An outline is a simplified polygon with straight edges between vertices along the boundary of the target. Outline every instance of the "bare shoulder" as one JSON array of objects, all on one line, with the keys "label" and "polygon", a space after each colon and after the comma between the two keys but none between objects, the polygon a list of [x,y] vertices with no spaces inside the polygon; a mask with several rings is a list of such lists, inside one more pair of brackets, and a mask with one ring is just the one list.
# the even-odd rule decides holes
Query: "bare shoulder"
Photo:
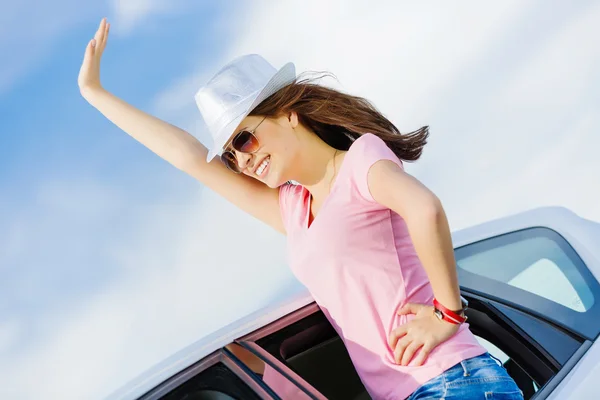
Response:
[{"label": "bare shoulder", "polygon": [[404,169],[396,163],[390,160],[383,159],[374,163],[371,167],[368,173],[368,183],[369,189],[374,200],[383,205],[395,211],[401,215],[405,215],[412,210],[416,209],[436,201],[436,196],[422,183],[415,177],[404,171]]}]

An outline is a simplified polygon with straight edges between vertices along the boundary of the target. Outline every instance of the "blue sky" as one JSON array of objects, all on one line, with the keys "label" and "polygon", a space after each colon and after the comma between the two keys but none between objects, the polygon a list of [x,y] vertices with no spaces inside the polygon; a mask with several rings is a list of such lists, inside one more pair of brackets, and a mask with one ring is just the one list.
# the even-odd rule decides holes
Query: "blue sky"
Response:
[{"label": "blue sky", "polygon": [[[599,2],[508,1],[482,5],[475,1],[456,4],[417,5],[407,2],[381,1],[377,7],[366,1],[196,2],[180,0],[120,0],[81,3],[74,0],[0,2],[0,221],[0,375],[9,398],[100,398],[165,357],[236,317],[302,289],[286,268],[284,239],[228,204],[121,132],[80,97],[76,82],[83,51],[101,17],[108,16],[112,26],[101,74],[106,88],[136,106],[188,130],[204,141],[208,140],[193,101],[194,92],[223,64],[239,54],[258,52],[277,66],[292,60],[299,70],[328,70],[336,74],[343,89],[369,98],[404,131],[429,123],[432,137],[421,161],[407,168],[440,195],[455,229],[543,205],[564,205],[582,216],[600,221],[600,162],[596,156],[600,143],[600,91]],[[40,377],[37,385],[30,385],[30,375]]]}]

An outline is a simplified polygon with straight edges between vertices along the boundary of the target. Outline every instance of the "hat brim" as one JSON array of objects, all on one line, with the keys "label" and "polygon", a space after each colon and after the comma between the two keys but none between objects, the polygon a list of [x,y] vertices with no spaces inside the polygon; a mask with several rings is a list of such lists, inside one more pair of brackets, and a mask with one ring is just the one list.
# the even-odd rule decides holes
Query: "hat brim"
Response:
[{"label": "hat brim", "polygon": [[294,63],[288,63],[279,69],[261,90],[257,92],[256,97],[250,99],[239,107],[239,111],[238,116],[234,118],[226,125],[222,129],[216,136],[207,156],[207,162],[210,162],[216,155],[220,153],[223,147],[234,133],[234,129],[238,126],[243,119],[247,117],[250,112],[263,101],[282,88],[294,82],[296,75]]}]

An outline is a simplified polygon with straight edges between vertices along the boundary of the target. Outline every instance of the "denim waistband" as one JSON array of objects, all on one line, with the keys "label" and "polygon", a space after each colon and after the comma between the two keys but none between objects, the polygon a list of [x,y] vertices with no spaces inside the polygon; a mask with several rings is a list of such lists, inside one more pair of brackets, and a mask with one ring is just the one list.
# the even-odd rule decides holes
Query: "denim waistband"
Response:
[{"label": "denim waistband", "polygon": [[483,353],[485,354],[468,359],[462,361],[451,369],[457,369],[457,370],[462,368],[463,376],[470,376],[470,371],[491,365],[496,366],[502,366],[501,361],[489,353]]}]

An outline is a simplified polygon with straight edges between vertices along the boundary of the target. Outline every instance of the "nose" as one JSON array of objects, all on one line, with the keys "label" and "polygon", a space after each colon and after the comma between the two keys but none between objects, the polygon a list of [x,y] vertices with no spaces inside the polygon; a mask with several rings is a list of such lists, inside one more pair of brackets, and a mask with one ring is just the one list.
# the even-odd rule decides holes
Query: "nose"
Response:
[{"label": "nose", "polygon": [[234,150],[237,163],[239,168],[243,171],[249,165],[252,154],[245,153]]}]

